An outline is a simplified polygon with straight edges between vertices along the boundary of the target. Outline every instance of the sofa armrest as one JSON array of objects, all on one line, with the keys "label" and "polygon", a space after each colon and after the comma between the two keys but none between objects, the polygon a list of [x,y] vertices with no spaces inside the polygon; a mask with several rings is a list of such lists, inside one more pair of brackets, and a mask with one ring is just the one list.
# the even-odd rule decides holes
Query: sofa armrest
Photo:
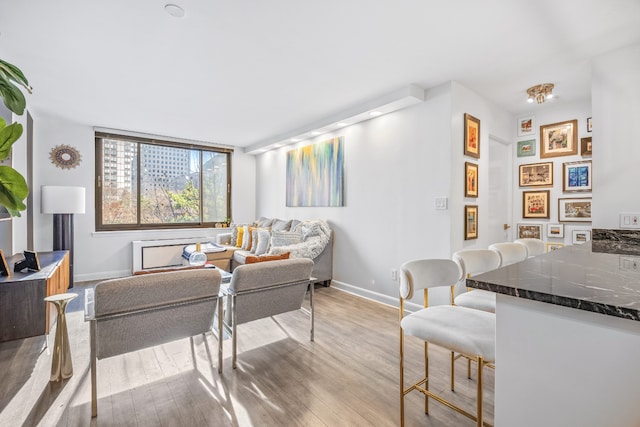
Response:
[{"label": "sofa armrest", "polygon": [[231,243],[231,233],[224,233],[216,235],[216,243],[219,244],[226,245],[230,245]]}]

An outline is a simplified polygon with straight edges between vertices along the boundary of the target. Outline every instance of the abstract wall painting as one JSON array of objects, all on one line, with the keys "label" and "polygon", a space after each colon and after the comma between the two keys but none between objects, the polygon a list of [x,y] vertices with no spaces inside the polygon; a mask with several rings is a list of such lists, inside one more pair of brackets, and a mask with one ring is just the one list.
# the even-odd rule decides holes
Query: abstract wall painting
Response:
[{"label": "abstract wall painting", "polygon": [[319,143],[287,151],[286,198],[286,206],[291,207],[337,207],[344,206],[344,146],[343,137],[336,137]]}]

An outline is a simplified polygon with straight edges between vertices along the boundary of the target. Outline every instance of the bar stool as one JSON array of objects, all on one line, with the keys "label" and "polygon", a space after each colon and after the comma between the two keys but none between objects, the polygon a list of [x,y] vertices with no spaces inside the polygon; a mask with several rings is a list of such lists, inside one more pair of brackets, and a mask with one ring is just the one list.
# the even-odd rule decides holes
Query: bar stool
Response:
[{"label": "bar stool", "polygon": [[[404,412],[405,396],[412,391],[417,390],[425,395],[425,413],[429,414],[429,397],[477,422],[478,427],[483,427],[483,378],[482,374],[484,366],[495,366],[495,314],[453,305],[428,306],[428,289],[443,286],[451,286],[459,280],[460,274],[458,266],[454,261],[446,259],[423,259],[404,263],[402,267],[402,280],[400,286],[400,425],[404,427]],[[463,355],[478,362],[477,397],[477,409],[475,415],[463,409],[429,390],[428,342]],[[405,388],[404,381],[404,334],[416,337],[424,341],[425,377]],[[414,292],[422,289],[424,294],[424,308],[414,313],[404,316],[404,301],[413,297]]]},{"label": "bar stool", "polygon": [[522,244],[513,242],[506,242],[502,243],[496,243],[489,246],[489,249],[496,251],[500,255],[501,261],[501,267],[507,266],[518,262],[523,261],[528,258],[528,250],[526,246]]},{"label": "bar stool", "polygon": [[528,256],[529,258],[537,256],[545,253],[545,244],[542,240],[533,238],[523,238],[515,240],[515,243],[524,244],[527,248]]}]

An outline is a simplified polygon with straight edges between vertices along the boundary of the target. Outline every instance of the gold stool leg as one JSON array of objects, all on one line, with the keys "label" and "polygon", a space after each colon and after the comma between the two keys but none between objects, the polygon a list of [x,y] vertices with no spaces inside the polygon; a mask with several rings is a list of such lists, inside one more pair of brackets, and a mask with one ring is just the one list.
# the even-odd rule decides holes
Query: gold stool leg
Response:
[{"label": "gold stool leg", "polygon": [[50,381],[57,381],[70,378],[73,374],[73,369],[66,320],[65,312],[68,301],[53,301],[56,306],[58,313],[56,332],[55,336],[53,356],[51,371]]},{"label": "gold stool leg", "polygon": [[[424,356],[425,370],[425,388],[428,392],[429,388],[429,371],[428,348],[428,344],[429,343],[425,342],[424,347],[424,352],[425,352]],[[429,414],[429,399],[428,401],[429,396],[425,393],[425,414]]]},{"label": "gold stool leg", "polygon": [[477,360],[478,369],[477,370],[477,416],[477,427],[483,427],[483,373],[484,361],[482,357],[478,357]]}]

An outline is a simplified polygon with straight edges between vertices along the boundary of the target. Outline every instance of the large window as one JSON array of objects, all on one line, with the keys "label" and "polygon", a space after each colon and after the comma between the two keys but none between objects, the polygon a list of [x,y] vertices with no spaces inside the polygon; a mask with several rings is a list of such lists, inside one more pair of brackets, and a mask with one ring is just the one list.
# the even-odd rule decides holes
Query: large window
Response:
[{"label": "large window", "polygon": [[230,216],[230,170],[231,150],[103,133],[96,133],[96,229],[100,231],[163,228],[198,227],[209,227],[218,222],[226,222]]}]

